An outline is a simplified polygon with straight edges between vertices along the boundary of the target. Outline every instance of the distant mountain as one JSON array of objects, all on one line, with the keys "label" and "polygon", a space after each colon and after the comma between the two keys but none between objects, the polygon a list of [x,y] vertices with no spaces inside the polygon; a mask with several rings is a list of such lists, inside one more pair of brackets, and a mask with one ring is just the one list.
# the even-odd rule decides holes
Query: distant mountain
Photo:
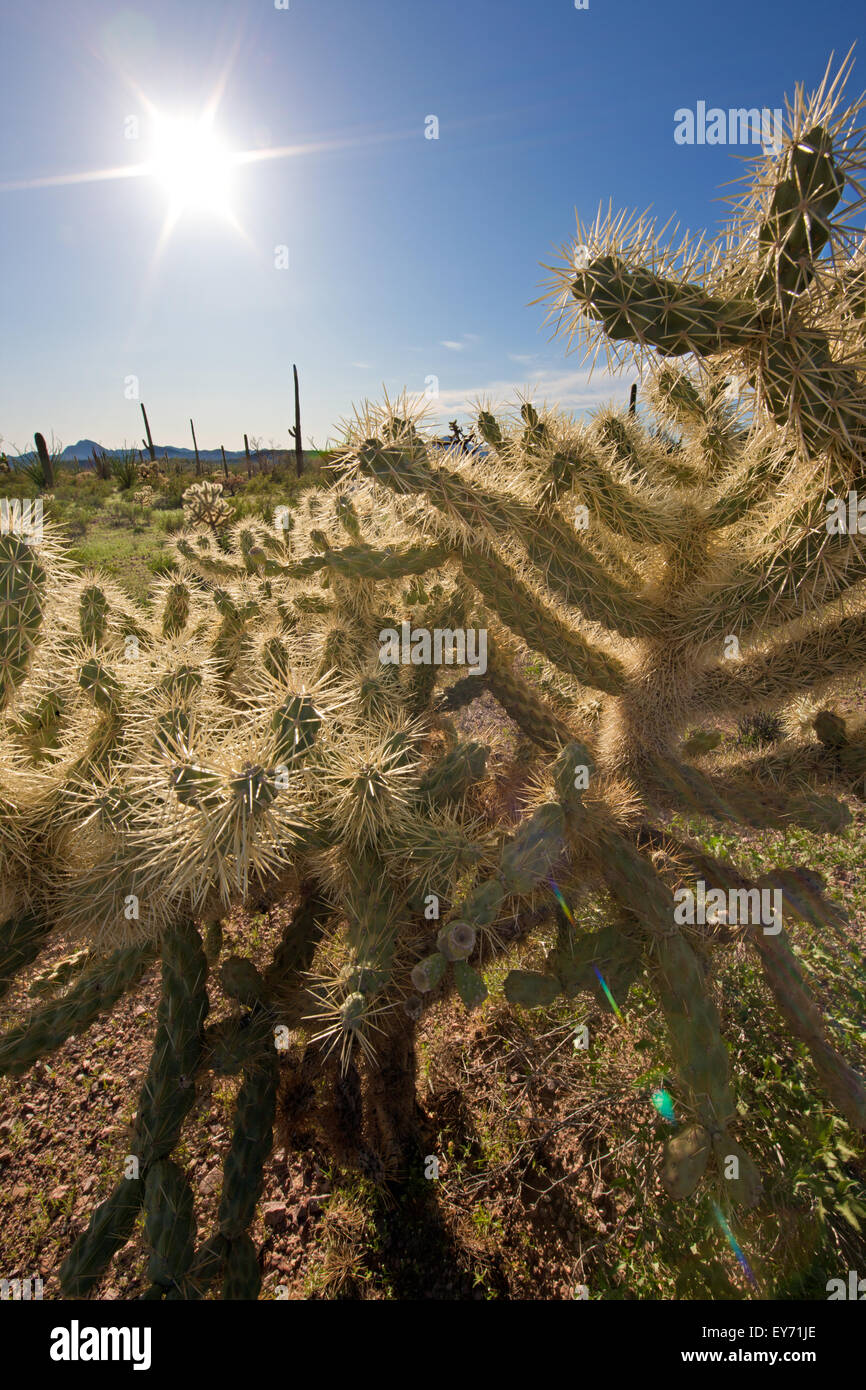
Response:
[{"label": "distant mountain", "polygon": [[61,461],[66,462],[70,462],[79,459],[91,458],[90,457],[94,449],[99,449],[100,446],[94,441],[90,440],[81,440],[75,445],[66,447],[62,452],[60,456]]},{"label": "distant mountain", "polygon": [[[124,450],[117,448],[106,448],[89,439],[81,439],[76,444],[67,446],[60,455],[61,462],[90,462],[94,449],[109,456],[119,456]],[[194,450],[184,447],[169,445],[155,445],[157,459],[162,459],[166,454],[170,458],[176,457],[193,459],[195,455]],[[210,462],[221,462],[222,455],[219,449],[199,449],[200,459]],[[235,461],[245,457],[244,451],[236,451],[226,450],[226,460]],[[146,451],[142,449],[140,452],[146,455]]]},{"label": "distant mountain", "polygon": [[[93,440],[84,438],[72,445],[66,446],[59,455],[60,462],[67,464],[77,462],[84,464],[92,464],[93,452],[104,453],[111,457],[119,457],[125,450],[115,447],[105,447]],[[170,445],[155,445],[157,460],[163,459],[166,453],[170,459],[176,457],[194,459],[195,455],[192,449]],[[200,460],[221,463],[222,457],[219,449],[199,449]],[[226,450],[226,461],[234,462],[245,458],[245,452]],[[34,454],[30,453],[10,461],[17,463],[21,458],[32,459]],[[137,451],[146,455],[144,449]],[[270,454],[272,450],[261,451]]]}]

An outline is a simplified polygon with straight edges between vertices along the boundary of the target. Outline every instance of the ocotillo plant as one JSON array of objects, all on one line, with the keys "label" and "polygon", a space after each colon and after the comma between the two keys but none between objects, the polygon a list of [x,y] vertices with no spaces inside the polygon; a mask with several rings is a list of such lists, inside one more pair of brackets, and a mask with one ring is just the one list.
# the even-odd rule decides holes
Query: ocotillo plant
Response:
[{"label": "ocotillo plant", "polygon": [[92,458],[95,475],[102,480],[107,480],[112,476],[111,463],[109,458],[105,450],[97,451],[95,448],[92,452]]}]

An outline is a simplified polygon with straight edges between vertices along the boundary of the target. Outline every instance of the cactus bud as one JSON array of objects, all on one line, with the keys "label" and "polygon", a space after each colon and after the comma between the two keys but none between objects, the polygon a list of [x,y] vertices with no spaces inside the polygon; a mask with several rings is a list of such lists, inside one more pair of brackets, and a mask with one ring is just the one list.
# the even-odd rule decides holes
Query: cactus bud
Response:
[{"label": "cactus bud", "polygon": [[349,995],[342,1004],[340,1010],[340,1015],[343,1028],[348,1031],[356,1031],[363,1025],[367,1004],[366,996],[358,991]]},{"label": "cactus bud", "polygon": [[437,938],[437,947],[447,961],[466,960],[471,954],[474,948],[476,939],[476,931],[470,922],[458,920],[446,924],[439,932]]}]

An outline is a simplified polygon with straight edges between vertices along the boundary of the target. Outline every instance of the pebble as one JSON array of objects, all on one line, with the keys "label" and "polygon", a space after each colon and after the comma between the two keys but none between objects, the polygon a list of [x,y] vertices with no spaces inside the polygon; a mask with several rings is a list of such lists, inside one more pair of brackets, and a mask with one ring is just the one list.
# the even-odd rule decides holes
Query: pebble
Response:
[{"label": "pebble", "polygon": [[206,1195],[213,1195],[218,1191],[222,1180],[222,1173],[220,1167],[215,1167],[208,1172],[200,1184],[200,1191]]},{"label": "pebble", "polygon": [[283,1230],[287,1223],[288,1213],[286,1204],[281,1202],[269,1202],[264,1205],[262,1213],[265,1225],[273,1230]]}]

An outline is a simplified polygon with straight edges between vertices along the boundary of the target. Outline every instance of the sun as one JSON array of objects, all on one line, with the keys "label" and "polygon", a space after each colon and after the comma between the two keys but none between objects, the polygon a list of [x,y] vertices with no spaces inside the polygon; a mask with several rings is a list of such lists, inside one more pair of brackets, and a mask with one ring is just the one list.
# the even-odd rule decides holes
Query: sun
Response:
[{"label": "sun", "polygon": [[169,214],[173,219],[184,213],[206,213],[227,215],[229,211],[230,177],[233,160],[230,153],[214,132],[211,119],[207,116],[193,119],[158,115],[154,117],[150,173],[168,196]]}]

